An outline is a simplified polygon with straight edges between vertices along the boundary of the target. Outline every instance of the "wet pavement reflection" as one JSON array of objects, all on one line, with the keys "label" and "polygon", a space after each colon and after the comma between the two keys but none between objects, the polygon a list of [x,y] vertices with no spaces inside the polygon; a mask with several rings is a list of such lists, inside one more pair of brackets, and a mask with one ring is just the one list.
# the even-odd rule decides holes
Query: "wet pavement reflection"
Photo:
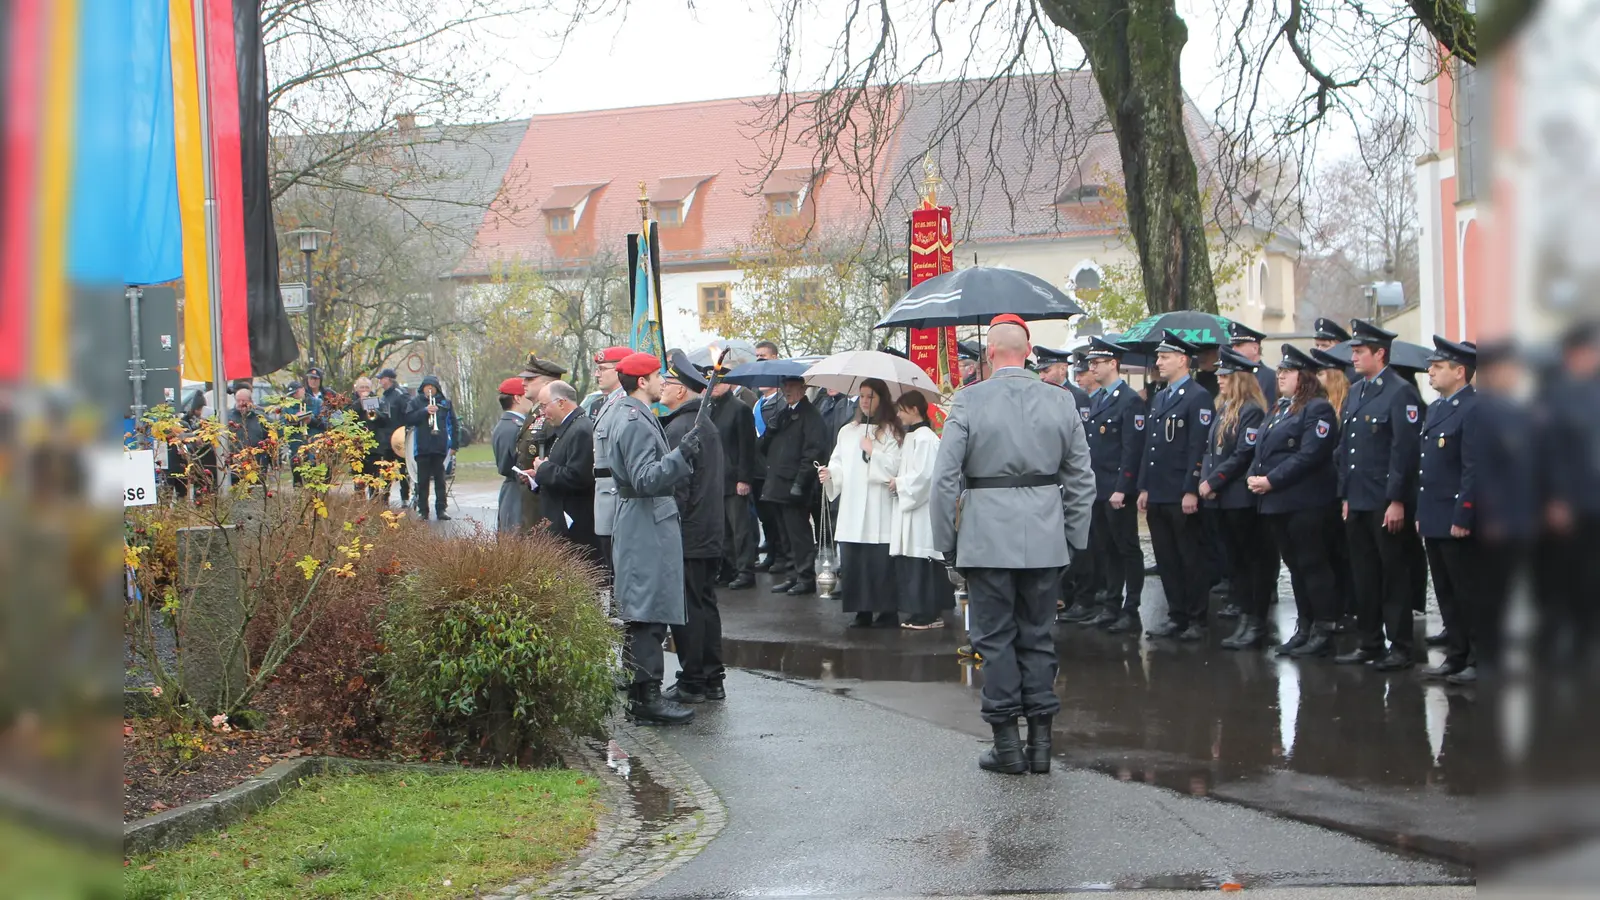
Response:
[{"label": "wet pavement reflection", "polygon": [[[1231,801],[1458,862],[1471,862],[1478,773],[1471,745],[1480,712],[1473,690],[1426,682],[1415,670],[1386,674],[1367,667],[1335,666],[1331,660],[1278,660],[1268,650],[1234,653],[1215,646],[1233,624],[1223,619],[1203,646],[1110,635],[1072,625],[1056,626],[1060,671],[1056,686],[1064,707],[1054,726],[1057,755],[1071,764],[1195,795]],[[837,601],[771,596],[764,581],[753,591],[720,592],[726,664],[819,683],[839,693],[977,735],[987,734],[976,713],[983,668],[956,655],[966,635],[954,613],[943,630],[850,629]],[[1146,591],[1145,623],[1161,622],[1163,603],[1157,589]],[[1292,602],[1274,607],[1283,634],[1293,629]],[[1436,617],[1415,621],[1419,637],[1440,627]]]}]

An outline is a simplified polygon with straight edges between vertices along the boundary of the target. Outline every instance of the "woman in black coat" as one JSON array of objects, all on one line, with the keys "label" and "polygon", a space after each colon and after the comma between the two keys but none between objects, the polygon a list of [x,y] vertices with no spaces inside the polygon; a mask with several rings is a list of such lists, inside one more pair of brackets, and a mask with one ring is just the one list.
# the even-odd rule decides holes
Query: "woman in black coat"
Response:
[{"label": "woman in black coat", "polygon": [[1266,414],[1266,399],[1254,374],[1258,365],[1229,348],[1222,349],[1217,374],[1219,382],[1218,404],[1202,458],[1199,491],[1205,515],[1213,517],[1227,549],[1230,600],[1241,612],[1235,632],[1220,643],[1226,649],[1239,650],[1257,647],[1263,638],[1268,605],[1275,588],[1277,558],[1269,549],[1272,540],[1259,514],[1256,496],[1248,490],[1246,481]]},{"label": "woman in black coat", "polygon": [[1339,439],[1338,419],[1315,374],[1317,363],[1297,348],[1286,344],[1278,372],[1279,403],[1274,415],[1267,420],[1257,446],[1248,481],[1250,491],[1259,497],[1259,509],[1290,572],[1298,615],[1296,633],[1277,650],[1278,654],[1298,657],[1327,656],[1334,652],[1335,583],[1330,550],[1337,521],[1333,513],[1338,488],[1333,456]]}]

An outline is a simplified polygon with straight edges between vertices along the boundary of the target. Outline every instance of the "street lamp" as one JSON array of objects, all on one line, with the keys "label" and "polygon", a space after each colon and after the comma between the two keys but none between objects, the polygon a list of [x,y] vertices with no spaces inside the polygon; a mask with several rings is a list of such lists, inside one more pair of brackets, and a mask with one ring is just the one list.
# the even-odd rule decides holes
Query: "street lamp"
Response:
[{"label": "street lamp", "polygon": [[315,341],[317,332],[316,328],[315,303],[312,288],[312,256],[319,249],[320,239],[324,236],[332,236],[330,231],[312,228],[301,228],[288,232],[288,236],[297,237],[299,241],[299,248],[304,258],[304,278],[306,286],[307,312],[307,365],[312,368],[317,365]]}]

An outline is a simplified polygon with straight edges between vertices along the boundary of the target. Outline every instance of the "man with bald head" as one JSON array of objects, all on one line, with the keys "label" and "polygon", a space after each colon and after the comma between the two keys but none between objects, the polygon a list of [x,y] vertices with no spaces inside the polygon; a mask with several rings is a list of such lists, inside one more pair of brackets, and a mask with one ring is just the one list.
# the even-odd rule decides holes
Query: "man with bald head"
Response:
[{"label": "man with bald head", "polygon": [[[970,639],[985,668],[981,715],[991,724],[995,746],[980,757],[980,768],[1010,774],[1049,771],[1051,722],[1060,705],[1052,687],[1058,669],[1052,629],[1061,576],[1075,554],[1086,550],[1095,486],[1082,419],[1071,394],[1032,375],[1024,366],[1030,349],[1027,327],[1017,316],[1003,315],[992,321],[987,352],[992,375],[959,391],[949,411],[937,460],[930,503],[935,548],[966,578],[970,597]],[[1028,721],[1026,751],[1019,732],[1018,717]]]}]

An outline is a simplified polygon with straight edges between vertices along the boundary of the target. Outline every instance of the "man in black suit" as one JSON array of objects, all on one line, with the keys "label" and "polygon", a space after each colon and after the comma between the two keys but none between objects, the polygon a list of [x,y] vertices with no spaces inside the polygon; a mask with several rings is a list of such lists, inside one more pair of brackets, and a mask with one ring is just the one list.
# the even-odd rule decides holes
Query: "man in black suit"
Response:
[{"label": "man in black suit", "polygon": [[553,381],[544,385],[540,393],[543,413],[550,426],[549,456],[534,461],[541,518],[550,532],[582,546],[593,559],[599,560],[599,543],[594,532],[594,508],[595,490],[593,421],[579,410],[576,388],[564,381]]},{"label": "man in black suit", "polygon": [[1359,318],[1352,321],[1352,362],[1362,379],[1352,385],[1341,414],[1341,440],[1336,466],[1355,589],[1359,646],[1335,660],[1343,664],[1373,663],[1384,672],[1412,666],[1412,560],[1408,545],[1413,541],[1422,405],[1417,389],[1389,367],[1389,353],[1396,334]]},{"label": "man in black suit", "polygon": [[827,460],[823,453],[827,443],[823,419],[806,397],[806,384],[800,377],[784,380],[778,407],[772,414],[757,446],[767,459],[762,499],[773,504],[789,558],[789,571],[780,572],[773,566],[774,578],[783,578],[773,586],[772,592],[798,596],[815,593],[815,568],[816,546],[810,515],[818,493],[817,465]]},{"label": "man in black suit", "polygon": [[1091,550],[1099,563],[1106,598],[1101,612],[1087,623],[1113,634],[1137,633],[1142,626],[1140,608],[1144,579],[1144,560],[1138,532],[1138,514],[1134,500],[1145,447],[1146,399],[1123,380],[1119,366],[1127,348],[1095,336],[1083,354],[1099,387],[1091,396],[1092,406],[1086,432],[1096,483],[1096,497],[1090,529]]},{"label": "man in black suit", "polygon": [[733,590],[747,589],[755,585],[756,539],[755,519],[752,513],[753,491],[759,475],[756,447],[756,434],[752,409],[737,396],[732,385],[719,382],[708,402],[712,403],[711,418],[721,437],[724,475],[725,539],[722,568],[725,576],[717,582]]}]

